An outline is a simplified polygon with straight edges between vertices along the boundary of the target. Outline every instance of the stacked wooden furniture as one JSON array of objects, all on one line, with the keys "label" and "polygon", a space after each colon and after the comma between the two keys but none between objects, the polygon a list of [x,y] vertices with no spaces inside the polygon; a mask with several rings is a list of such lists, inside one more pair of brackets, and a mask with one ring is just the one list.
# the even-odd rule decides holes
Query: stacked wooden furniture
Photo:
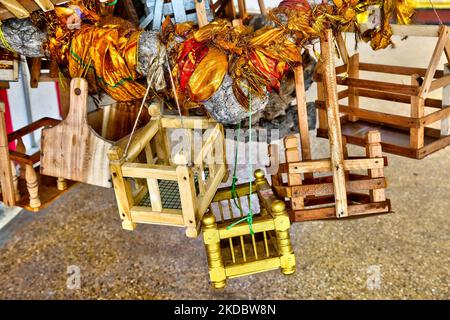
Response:
[{"label": "stacked wooden furniture", "polygon": [[[251,193],[249,184],[240,185],[236,187],[238,198],[233,200],[231,188],[220,189],[216,194],[211,205],[210,210],[203,218],[203,236],[208,260],[210,280],[215,288],[224,288],[227,279],[278,269],[285,275],[294,274],[296,266],[295,257],[291,244],[289,230],[291,225],[284,201],[274,195],[270,186],[265,178],[263,170],[256,170],[255,175],[255,180],[252,185],[253,193]],[[245,221],[230,228],[233,223],[244,217],[245,213],[238,209],[234,201],[238,201],[239,208],[246,209],[255,197],[259,203],[259,212],[255,212],[252,225],[253,234],[251,234],[249,225]]]},{"label": "stacked wooden furniture", "polygon": [[9,51],[5,49],[0,49],[0,80],[1,88],[9,88],[9,82],[14,81],[12,82],[18,81],[19,77],[19,69],[20,57],[16,54]]},{"label": "stacked wooden furniture", "polygon": [[[155,104],[150,107],[152,118],[148,124],[135,132],[131,139],[127,137],[119,141],[108,153],[113,182],[123,228],[129,230],[133,230],[137,223],[144,223],[186,227],[186,233],[188,237],[196,237],[200,226],[200,222],[220,184],[226,176],[226,171],[223,126],[203,117],[160,116],[159,105]],[[185,144],[178,143],[176,139],[169,139],[170,134],[179,136]],[[172,149],[183,147],[182,153],[178,152],[172,157]],[[195,161],[190,161],[192,154]],[[202,133],[199,138],[197,133]]]},{"label": "stacked wooden furniture", "polygon": [[[0,172],[1,196],[0,201],[7,206],[18,206],[31,211],[38,211],[45,208],[75,184],[74,182],[59,178],[39,174],[39,165],[41,160],[40,151],[38,150],[31,155],[27,154],[23,141],[23,137],[44,127],[53,126],[58,124],[59,120],[48,118],[44,118],[32,123],[21,129],[9,134],[6,133],[5,119],[4,114],[4,104],[0,102]],[[16,143],[16,150],[9,150],[9,143]]]},{"label": "stacked wooden furniture", "polygon": [[[285,138],[285,148],[286,163],[279,166],[280,169],[272,174],[272,185],[279,196],[290,199],[290,213],[292,221],[298,222],[302,221],[335,218],[344,218],[352,216],[385,213],[390,212],[390,204],[385,195],[386,183],[383,172],[385,160],[382,156],[379,131],[370,131],[366,138],[367,158],[349,158],[346,153],[345,141],[342,141],[338,107],[338,96],[334,60],[333,39],[332,32],[328,30],[321,41],[321,56],[324,85],[327,91],[325,98],[326,112],[325,116],[329,125],[330,153],[331,157],[327,159],[312,160],[308,129],[304,91],[303,73],[300,66],[296,71],[296,85],[300,132],[301,152],[300,157],[297,139],[294,135]],[[275,146],[271,146],[269,151],[271,156],[272,166],[277,165],[278,150]],[[351,170],[367,170],[369,174],[354,174]],[[331,172],[329,176],[322,176],[326,172]],[[360,193],[365,189],[369,194]]]},{"label": "stacked wooden furniture", "polygon": [[[349,143],[364,146],[367,133],[372,130],[379,130],[381,134],[381,143],[384,151],[412,158],[421,159],[449,145],[450,141],[449,129],[450,103],[450,42],[448,26],[393,26],[393,33],[402,36],[413,36],[436,37],[437,41],[432,57],[427,68],[392,66],[360,62],[358,53],[349,58],[342,40],[339,42],[344,64],[336,68],[337,78],[337,84],[347,87],[338,94],[339,100],[348,99],[348,105],[339,104],[339,111],[344,114],[341,118],[342,132]],[[360,97],[375,99],[382,106],[384,101],[391,101],[408,105],[410,116],[404,116],[365,109],[360,104]],[[316,105],[319,111],[319,128],[316,135],[326,138],[328,134],[325,97],[327,92],[319,66],[316,78],[318,82],[318,98]],[[360,71],[364,71],[406,76],[410,77],[410,84],[405,84],[368,80],[359,78]],[[437,90],[442,90],[442,99],[435,99],[429,98],[429,94]],[[448,61],[443,70],[438,70],[439,62],[444,53]],[[437,122],[441,122],[441,129],[433,128],[429,126]],[[348,76],[342,75],[348,71]]]}]

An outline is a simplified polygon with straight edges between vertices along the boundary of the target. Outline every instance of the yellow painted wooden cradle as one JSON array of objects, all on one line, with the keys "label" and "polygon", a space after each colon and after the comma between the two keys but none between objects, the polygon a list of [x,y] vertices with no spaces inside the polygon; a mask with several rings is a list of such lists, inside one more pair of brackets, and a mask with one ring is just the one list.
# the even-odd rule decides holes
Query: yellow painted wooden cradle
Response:
[{"label": "yellow painted wooden cradle", "polygon": [[[204,216],[202,222],[203,228],[202,232],[208,260],[210,278],[213,286],[218,289],[225,287],[227,279],[278,269],[285,275],[294,274],[296,267],[295,258],[291,244],[289,231],[290,223],[285,203],[275,196],[270,186],[265,178],[263,170],[256,170],[255,175],[255,180],[252,185],[253,189],[251,194],[249,184],[240,185],[235,188],[239,199],[232,199],[231,187],[218,190],[210,207],[210,211]],[[258,207],[251,209],[254,213],[252,227],[254,234],[251,234],[249,224],[245,221],[231,227],[230,226],[247,214],[250,201],[259,203]],[[237,208],[241,207],[242,211]]]}]

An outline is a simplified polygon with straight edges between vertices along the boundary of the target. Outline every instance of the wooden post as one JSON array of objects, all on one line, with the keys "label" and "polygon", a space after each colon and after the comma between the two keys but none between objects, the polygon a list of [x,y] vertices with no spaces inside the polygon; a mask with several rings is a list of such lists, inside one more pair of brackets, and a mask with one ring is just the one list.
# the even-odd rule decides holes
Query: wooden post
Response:
[{"label": "wooden post", "polygon": [[294,273],[296,269],[295,255],[294,254],[290,239],[289,229],[290,227],[290,222],[289,217],[286,211],[286,207],[284,202],[280,200],[275,200],[271,205],[271,212],[274,219],[275,229],[277,241],[278,249],[280,256],[280,265],[282,273],[286,275],[289,275]]},{"label": "wooden post", "polygon": [[29,191],[30,201],[30,207],[34,209],[38,209],[41,205],[41,203],[38,192],[39,192],[39,184],[38,180],[37,175],[32,165],[27,164],[25,167],[25,177],[28,193]]},{"label": "wooden post", "polygon": [[348,216],[348,212],[344,170],[340,122],[337,87],[336,80],[336,71],[335,71],[333,39],[332,30],[327,29],[321,40],[321,57],[323,61],[323,70],[322,77],[326,90],[326,97],[325,101],[327,110],[328,132],[330,143],[331,162],[332,166],[334,191],[336,207],[336,216],[340,218]]},{"label": "wooden post", "polygon": [[[421,149],[424,145],[424,126],[419,125],[419,127],[410,129],[410,144],[411,148],[416,149]],[[424,99],[418,96],[411,96],[411,117],[417,119],[423,117],[425,112]],[[411,77],[411,85],[419,85],[418,81],[419,75],[413,74]]]},{"label": "wooden post", "polygon": [[339,32],[336,39],[337,43],[337,44],[341,58],[344,64],[348,64],[349,60],[349,56],[348,52],[346,48],[346,44],[341,32]]},{"label": "wooden post", "polygon": [[303,67],[300,63],[300,65],[294,69],[295,75],[296,95],[298,114],[298,118],[300,138],[302,158],[302,161],[311,160],[311,149],[309,133],[308,119],[304,79]]},{"label": "wooden post", "polygon": [[244,20],[247,16],[247,13],[245,0],[238,0],[238,4],[239,14],[240,19]]},{"label": "wooden post", "polygon": [[[325,101],[326,97],[326,92],[324,87],[323,76],[323,71],[322,64],[319,59],[316,68],[316,72],[315,70],[316,75],[320,75],[321,79],[316,82],[317,88],[317,93],[318,101]],[[326,110],[322,109],[317,109],[319,122],[318,126],[320,130],[327,130],[328,126]]]},{"label": "wooden post", "polygon": [[[448,86],[443,87],[442,102],[442,107],[445,108],[449,108],[450,106],[450,84],[446,85]],[[449,125],[449,117],[447,117],[441,121],[441,135],[443,136],[447,136],[450,134]],[[444,65],[444,76],[449,75],[450,75],[450,62]],[[449,41],[449,46],[450,44],[450,39]],[[449,54],[450,56],[450,51]]]},{"label": "wooden post", "polygon": [[184,223],[187,228],[186,231],[186,235],[189,237],[197,237],[198,233],[197,226],[197,201],[195,189],[193,173],[188,167],[184,166],[178,166],[176,170],[178,179],[178,183],[180,192],[180,197],[183,214]]},{"label": "wooden post", "polygon": [[2,192],[3,202],[5,206],[15,206],[15,195],[13,178],[11,168],[8,137],[7,135],[5,119],[5,104],[2,102],[0,102],[0,183]]},{"label": "wooden post", "polygon": [[[358,77],[359,79],[359,53],[355,53],[352,57],[351,56],[348,63],[349,67],[349,77],[357,79]],[[359,108],[359,102],[358,89],[350,86],[348,88],[348,104],[350,108]],[[349,121],[354,122],[358,121],[358,117],[353,116],[349,116]]]},{"label": "wooden post", "polygon": [[[381,135],[379,131],[373,130],[368,133],[366,138],[367,144],[366,149],[367,157],[374,158],[382,158]],[[386,201],[385,190],[384,188],[380,189],[375,189],[370,191],[371,202],[381,202]],[[370,178],[377,178],[384,177],[384,173],[383,169],[369,169],[369,174]]]},{"label": "wooden post", "polygon": [[260,9],[260,13],[265,16],[267,16],[267,10],[265,5],[264,0],[258,0],[259,7]]},{"label": "wooden post", "polygon": [[198,23],[198,26],[201,27],[207,24],[208,24],[208,19],[207,19],[205,3],[206,0],[193,0],[195,1],[195,5]]},{"label": "wooden post", "polygon": [[[284,137],[285,153],[286,163],[300,162],[300,158],[297,139],[295,135],[294,135]],[[302,178],[301,174],[295,173],[288,173],[288,186],[295,186],[302,185]],[[291,206],[293,211],[304,209],[304,197],[297,197],[293,195],[291,201]]]},{"label": "wooden post", "polygon": [[133,205],[133,201],[130,183],[124,179],[122,172],[121,166],[124,162],[123,157],[123,152],[120,148],[115,146],[108,151],[108,157],[110,161],[110,169],[112,176],[112,180],[120,214],[123,221],[122,224],[123,229],[133,231],[136,227],[136,223],[132,222],[131,212],[131,208]]},{"label": "wooden post", "polygon": [[226,283],[226,276],[225,269],[222,258],[220,243],[220,237],[215,218],[213,214],[210,212],[204,216],[202,220],[203,228],[203,238],[205,245],[208,260],[209,272],[210,278],[213,285],[216,289],[224,288]]}]

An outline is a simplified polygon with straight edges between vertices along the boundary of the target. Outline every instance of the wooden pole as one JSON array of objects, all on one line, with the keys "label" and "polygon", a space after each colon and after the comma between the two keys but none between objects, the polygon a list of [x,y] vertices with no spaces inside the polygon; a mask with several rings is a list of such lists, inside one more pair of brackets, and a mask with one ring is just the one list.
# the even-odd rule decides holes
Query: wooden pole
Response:
[{"label": "wooden pole", "polygon": [[326,30],[321,41],[321,58],[323,62],[322,67],[322,78],[325,85],[326,93],[326,97],[325,101],[327,110],[328,130],[330,145],[331,162],[332,166],[336,211],[336,216],[340,218],[348,216],[348,210],[346,192],[345,180],[344,163],[342,147],[341,133],[336,76],[334,57],[333,37],[332,30]]}]

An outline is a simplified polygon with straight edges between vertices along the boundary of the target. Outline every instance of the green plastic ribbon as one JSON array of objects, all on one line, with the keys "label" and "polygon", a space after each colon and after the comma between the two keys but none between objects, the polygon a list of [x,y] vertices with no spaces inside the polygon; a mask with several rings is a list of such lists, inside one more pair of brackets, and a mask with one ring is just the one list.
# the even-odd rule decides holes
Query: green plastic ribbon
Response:
[{"label": "green plastic ribbon", "polygon": [[[243,216],[243,211],[239,204],[235,201],[240,197],[237,193],[236,188],[237,179],[236,172],[238,156],[238,146],[240,135],[241,125],[240,121],[237,127],[237,142],[235,148],[235,154],[233,174],[232,180],[231,193],[232,199],[236,206],[240,211]],[[249,93],[249,163],[248,167],[249,185],[249,191],[250,197],[253,192],[252,177],[253,170],[252,159],[252,151],[250,147],[250,144],[252,140],[252,107],[251,109],[252,102],[251,93]],[[226,230],[229,230],[235,226],[245,221],[248,223],[251,235],[254,235],[253,224],[253,216],[252,203],[251,198],[249,198],[249,210],[248,215],[237,221],[228,226]]]}]

